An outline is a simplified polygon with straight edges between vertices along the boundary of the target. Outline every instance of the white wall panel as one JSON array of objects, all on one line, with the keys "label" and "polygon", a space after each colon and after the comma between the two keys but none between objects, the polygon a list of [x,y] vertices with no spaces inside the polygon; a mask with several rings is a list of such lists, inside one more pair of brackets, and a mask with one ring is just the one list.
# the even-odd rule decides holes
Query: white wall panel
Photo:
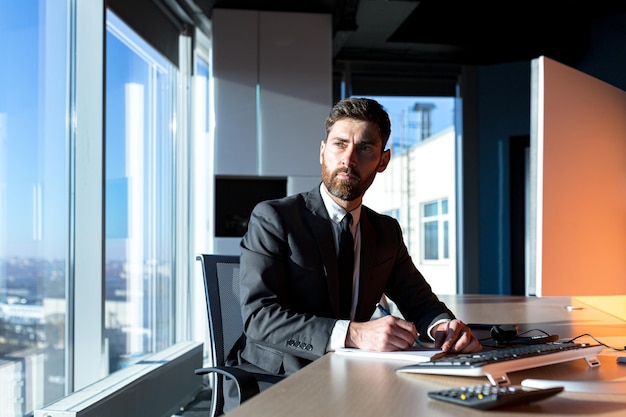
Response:
[{"label": "white wall panel", "polygon": [[257,108],[256,93],[258,78],[258,11],[215,9],[213,13],[213,68],[215,95],[215,175],[254,175],[258,174],[257,161]]},{"label": "white wall panel", "polygon": [[325,134],[324,122],[332,104],[332,29],[331,15],[281,12],[260,12],[259,76],[260,86],[260,171],[260,175],[303,176],[319,176],[319,145]]}]

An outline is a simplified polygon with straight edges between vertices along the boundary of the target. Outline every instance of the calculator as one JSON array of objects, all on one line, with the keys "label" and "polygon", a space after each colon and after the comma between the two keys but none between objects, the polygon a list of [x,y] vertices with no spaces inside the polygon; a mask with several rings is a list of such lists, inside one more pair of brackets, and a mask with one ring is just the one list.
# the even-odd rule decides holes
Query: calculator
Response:
[{"label": "calculator", "polygon": [[559,393],[563,391],[563,387],[533,388],[517,385],[498,386],[490,384],[481,384],[440,390],[429,392],[428,396],[434,399],[468,407],[483,410],[495,408],[507,405],[524,404],[544,399]]}]

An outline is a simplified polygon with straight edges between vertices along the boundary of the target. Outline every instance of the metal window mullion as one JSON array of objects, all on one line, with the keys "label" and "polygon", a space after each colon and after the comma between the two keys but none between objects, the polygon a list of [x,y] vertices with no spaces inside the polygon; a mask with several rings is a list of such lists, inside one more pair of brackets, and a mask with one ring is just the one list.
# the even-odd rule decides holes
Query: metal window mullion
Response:
[{"label": "metal window mullion", "polygon": [[75,155],[74,161],[75,170],[73,244],[74,273],[71,278],[72,296],[69,300],[71,316],[68,322],[71,329],[71,339],[67,341],[73,349],[73,357],[68,359],[73,365],[72,385],[70,391],[78,390],[96,381],[108,373],[108,359],[105,354],[104,319],[104,149],[104,29],[105,21],[103,0],[87,1],[76,0],[75,71],[75,107],[74,119]]}]

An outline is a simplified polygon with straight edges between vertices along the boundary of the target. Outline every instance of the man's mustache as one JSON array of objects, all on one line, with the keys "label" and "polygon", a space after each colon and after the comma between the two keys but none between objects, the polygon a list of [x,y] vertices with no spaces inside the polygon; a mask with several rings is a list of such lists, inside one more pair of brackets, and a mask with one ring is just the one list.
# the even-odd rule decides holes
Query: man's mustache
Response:
[{"label": "man's mustache", "polygon": [[339,173],[343,173],[360,178],[357,171],[352,168],[341,168],[336,170],[335,170],[333,175],[334,175],[335,178]]}]

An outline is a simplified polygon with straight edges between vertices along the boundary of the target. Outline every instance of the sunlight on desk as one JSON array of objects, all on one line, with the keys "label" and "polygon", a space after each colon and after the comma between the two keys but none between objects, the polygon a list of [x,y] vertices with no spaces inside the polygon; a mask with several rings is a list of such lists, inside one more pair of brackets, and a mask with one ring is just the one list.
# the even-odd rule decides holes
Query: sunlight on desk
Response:
[{"label": "sunlight on desk", "polygon": [[578,301],[591,306],[606,313],[626,321],[626,295],[617,295],[613,296],[577,296],[572,298]]}]

